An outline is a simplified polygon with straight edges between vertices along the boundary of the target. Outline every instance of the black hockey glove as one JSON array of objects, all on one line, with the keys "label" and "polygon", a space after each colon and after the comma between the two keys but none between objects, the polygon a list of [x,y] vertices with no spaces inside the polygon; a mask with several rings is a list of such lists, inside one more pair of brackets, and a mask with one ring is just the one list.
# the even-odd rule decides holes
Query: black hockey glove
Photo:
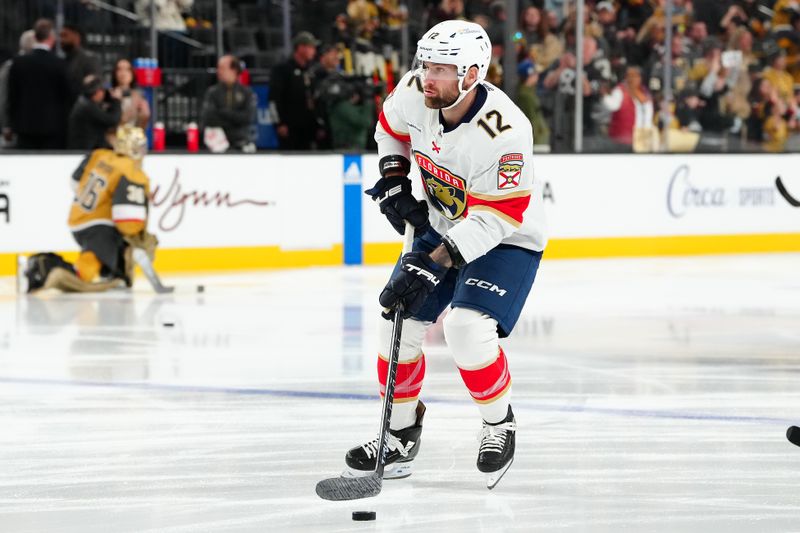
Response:
[{"label": "black hockey glove", "polygon": [[407,318],[420,310],[429,294],[436,288],[447,273],[449,269],[434,262],[427,253],[419,251],[405,254],[402,258],[400,267],[392,276],[380,295],[379,300],[382,306],[389,309],[393,308],[402,300],[404,307],[403,318]]},{"label": "black hockey glove", "polygon": [[[406,176],[410,170],[410,162],[402,156],[388,156],[381,159],[379,165],[382,177],[371,189],[365,191],[379,206],[380,210],[400,235],[404,234],[406,220],[415,227],[415,236],[420,236],[429,229],[428,212],[427,202],[416,200],[412,194],[411,180]],[[400,171],[404,175],[397,175]]]}]

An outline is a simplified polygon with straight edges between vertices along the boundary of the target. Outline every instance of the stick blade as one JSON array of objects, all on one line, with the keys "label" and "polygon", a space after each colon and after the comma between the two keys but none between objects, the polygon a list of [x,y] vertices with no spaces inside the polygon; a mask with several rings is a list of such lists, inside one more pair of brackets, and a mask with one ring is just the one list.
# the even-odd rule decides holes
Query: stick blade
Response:
[{"label": "stick blade", "polygon": [[325,479],[317,483],[316,488],[316,492],[319,497],[326,500],[335,501],[343,501],[360,499],[377,496],[381,492],[382,486],[382,478],[375,473],[364,477],[348,478],[340,477]]}]

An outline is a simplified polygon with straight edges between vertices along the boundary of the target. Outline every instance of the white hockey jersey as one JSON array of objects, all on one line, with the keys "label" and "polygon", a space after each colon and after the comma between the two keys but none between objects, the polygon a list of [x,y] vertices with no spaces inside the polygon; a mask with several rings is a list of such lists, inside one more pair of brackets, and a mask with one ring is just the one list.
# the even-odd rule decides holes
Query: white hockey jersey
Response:
[{"label": "white hockey jersey", "polygon": [[534,180],[532,159],[533,149],[532,129],[529,120],[507,95],[486,81],[474,89],[476,93],[475,102],[459,124],[449,128],[445,127],[439,111],[425,106],[421,83],[411,73],[407,73],[384,103],[375,134],[380,157],[391,155],[403,155],[418,166],[428,204],[431,225],[441,235],[447,234],[458,248],[465,261],[471,262],[502,243],[542,252],[546,244],[544,209],[542,205],[542,185]]}]

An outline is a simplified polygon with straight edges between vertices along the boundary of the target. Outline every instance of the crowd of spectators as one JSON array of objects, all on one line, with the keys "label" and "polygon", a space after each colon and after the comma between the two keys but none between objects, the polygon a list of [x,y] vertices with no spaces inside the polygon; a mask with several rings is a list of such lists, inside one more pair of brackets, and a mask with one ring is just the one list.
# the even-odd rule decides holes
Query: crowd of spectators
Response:
[{"label": "crowd of spectators", "polygon": [[[271,113],[280,149],[369,149],[372,126],[383,99],[403,71],[399,55],[403,32],[409,29],[411,52],[420,33],[443,19],[468,19],[482,25],[494,43],[488,81],[503,86],[503,72],[515,71],[520,85],[510,94],[530,119],[536,144],[543,149],[566,152],[573,149],[576,89],[584,96],[580,121],[586,151],[793,150],[800,142],[800,0],[673,0],[672,20],[667,20],[664,0],[585,0],[582,81],[577,88],[576,3],[563,0],[518,0],[517,31],[507,32],[507,3],[500,0],[342,0],[323,3],[328,19],[316,18],[293,37],[291,54],[269,70]],[[20,40],[20,54],[0,67],[0,123],[5,143],[24,149],[86,148],[103,143],[108,131],[119,122],[147,127],[152,112],[136,86],[131,62],[122,58],[105,74],[95,54],[85,49],[81,29],[66,23],[59,34],[60,54],[54,53],[55,35],[52,21],[41,19]],[[257,98],[241,77],[245,62],[230,54],[217,61],[217,84],[208,88],[197,118],[209,147],[252,151]],[[159,0],[157,27],[174,32],[187,33],[186,19],[194,0]],[[504,38],[509,32],[517,64],[505,65]],[[671,66],[671,88],[664,87],[666,56]],[[144,12],[147,2],[136,2],[137,10]],[[667,43],[668,25],[673,34]]]}]

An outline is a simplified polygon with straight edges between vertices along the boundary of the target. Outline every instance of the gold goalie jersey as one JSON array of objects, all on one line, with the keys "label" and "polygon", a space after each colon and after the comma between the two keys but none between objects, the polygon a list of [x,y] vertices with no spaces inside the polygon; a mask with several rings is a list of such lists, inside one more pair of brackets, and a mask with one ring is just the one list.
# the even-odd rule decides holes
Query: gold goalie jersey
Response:
[{"label": "gold goalie jersey", "polygon": [[140,164],[129,157],[118,154],[108,149],[97,149],[87,156],[73,174],[72,183],[75,194],[70,213],[68,223],[71,231],[76,232],[95,226],[102,225],[115,227],[124,235],[134,235],[146,228],[148,209],[149,179],[141,169]]}]

